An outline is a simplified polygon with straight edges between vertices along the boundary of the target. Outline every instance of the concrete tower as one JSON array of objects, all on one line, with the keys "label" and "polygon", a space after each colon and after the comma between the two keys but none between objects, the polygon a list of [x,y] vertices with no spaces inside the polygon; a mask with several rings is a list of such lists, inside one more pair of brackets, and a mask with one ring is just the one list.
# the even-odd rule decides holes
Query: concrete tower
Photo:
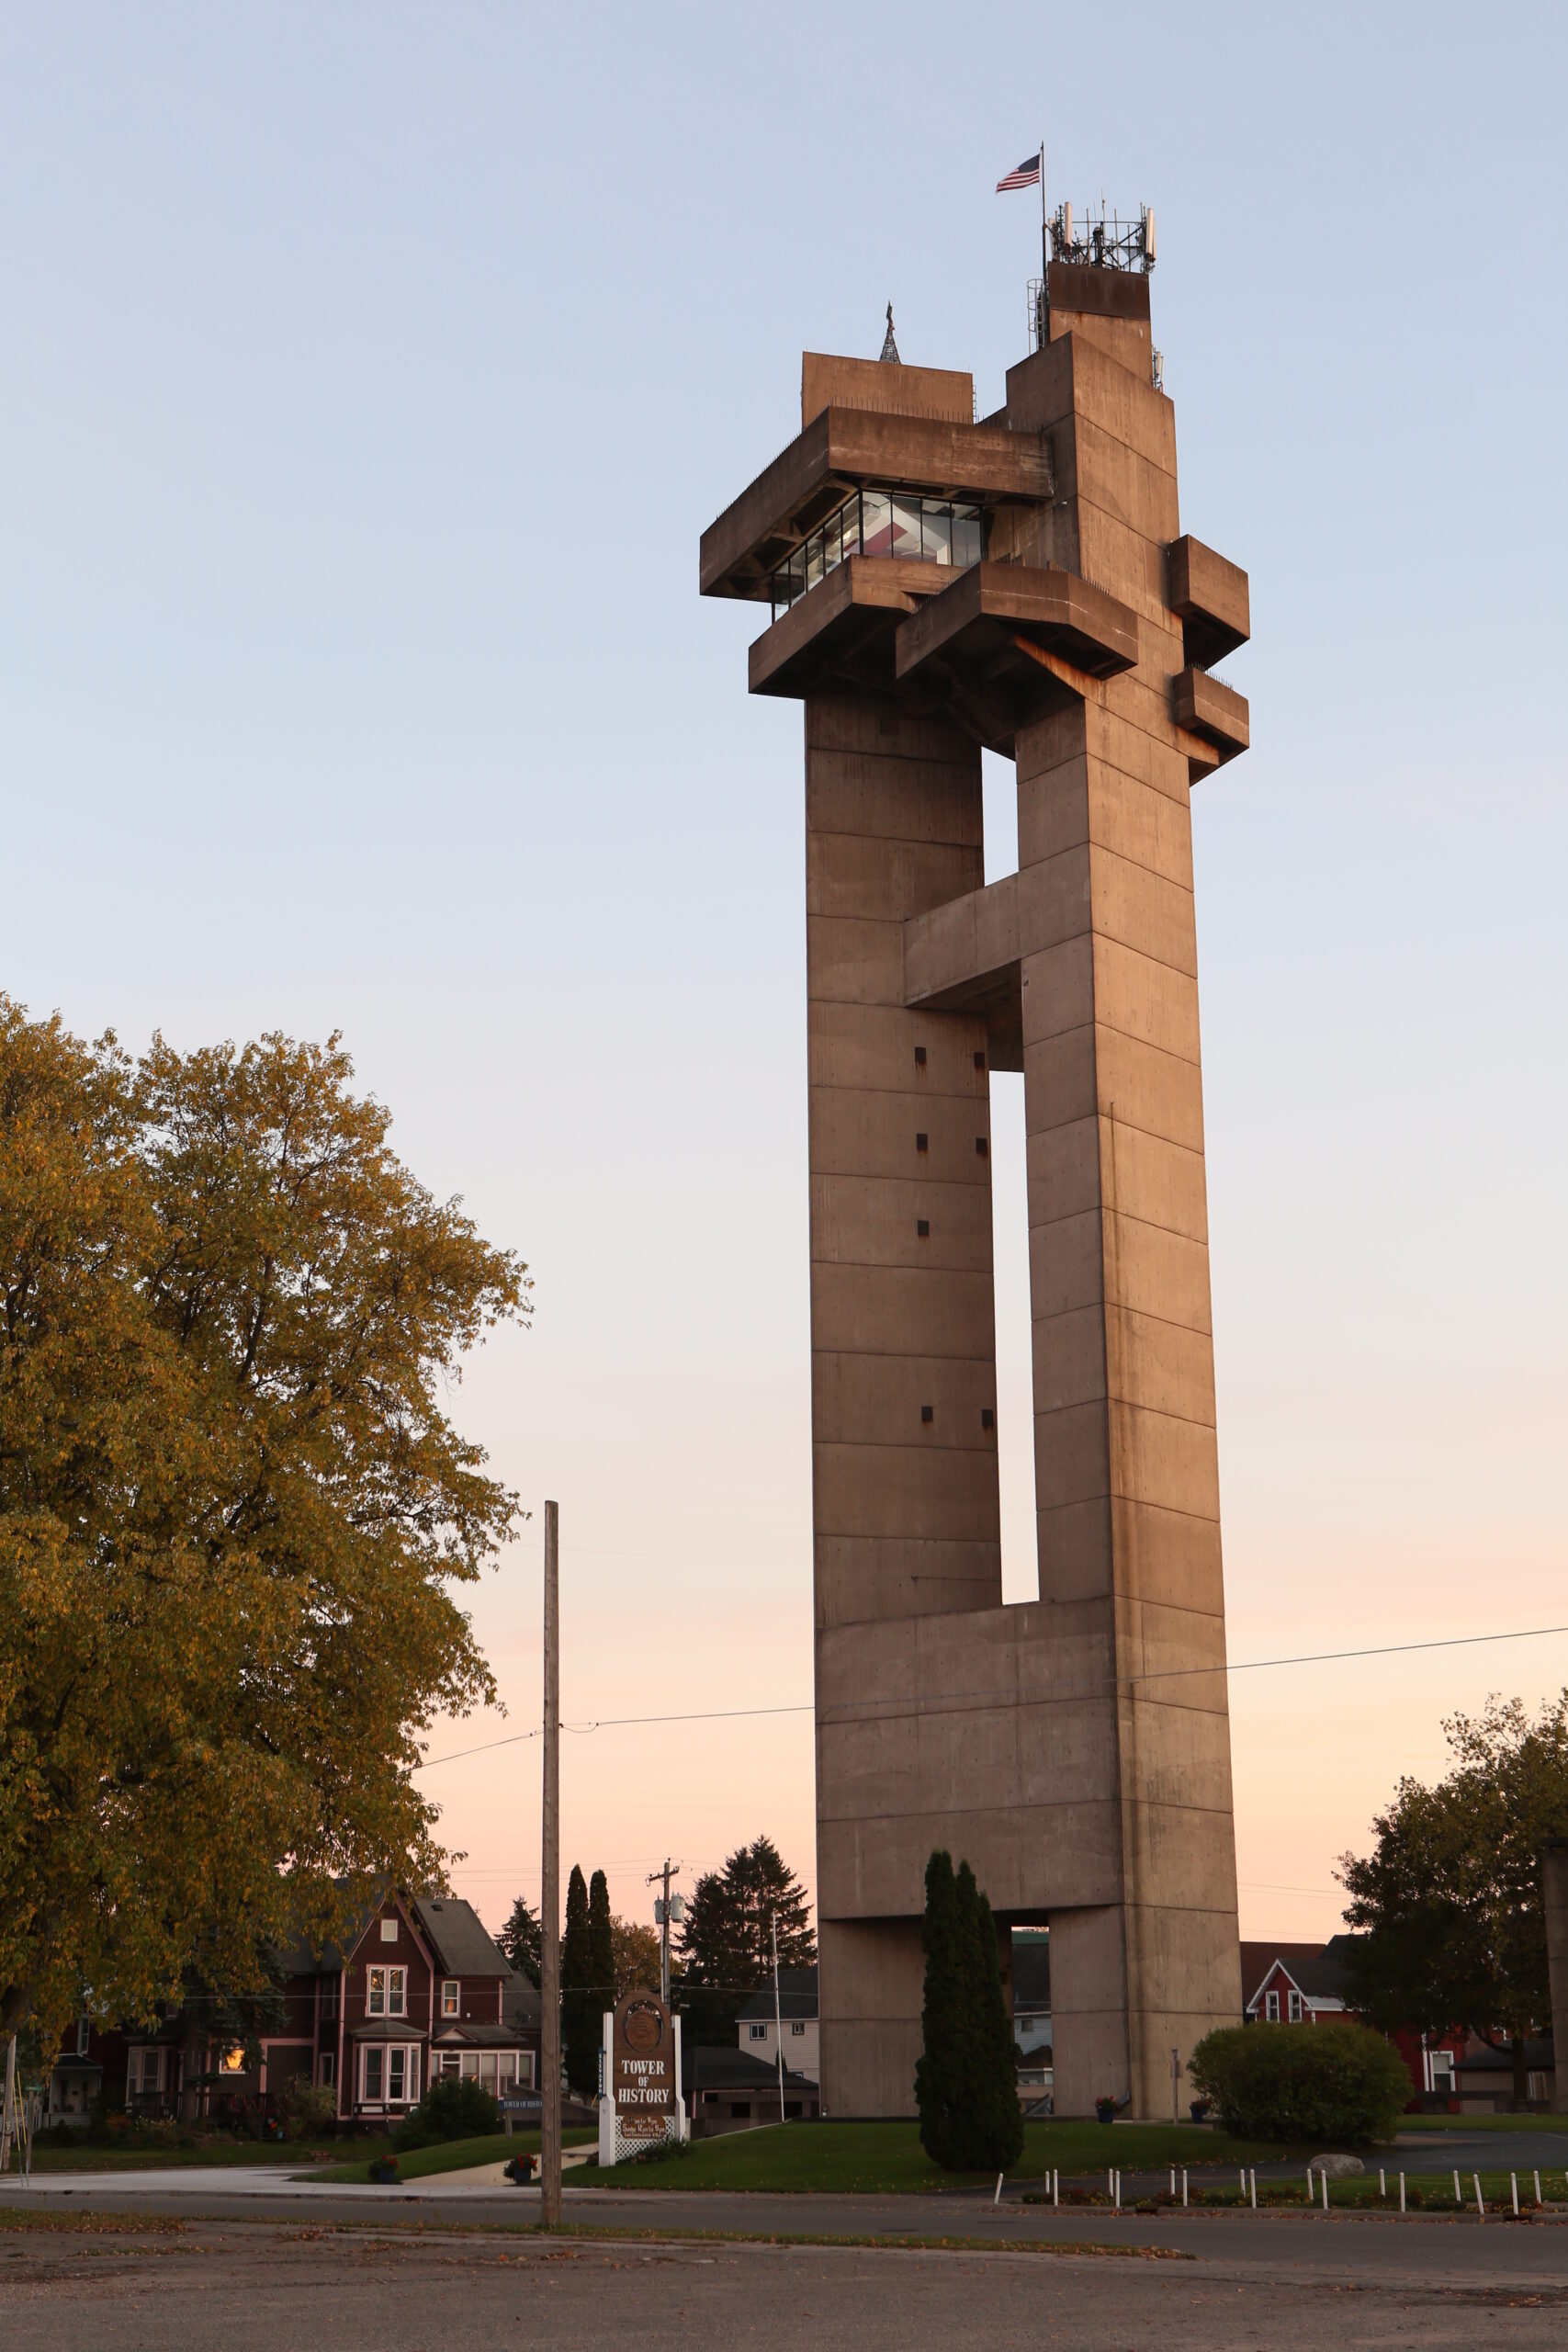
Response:
[{"label": "concrete tower", "polygon": [[[772,602],[772,623],[750,649],[750,690],[805,702],[818,1904],[824,2105],[836,2116],[911,2113],[921,2009],[923,1872],[933,1847],[970,1860],[1004,1930],[1050,1922],[1056,2111],[1079,2114],[1110,2090],[1142,2115],[1170,2114],[1173,2057],[1240,2009],[1189,786],[1247,744],[1247,705],[1210,667],[1249,635],[1247,575],[1179,529],[1174,416],[1151,345],[1148,277],[1133,242],[1077,248],[1060,234],[1037,307],[1038,349],[1008,374],[1006,406],[976,424],[969,375],[807,354],[800,435],[703,536],[702,593]],[[1026,1108],[1039,1600],[1003,1607],[1000,1583],[989,1123],[989,1072],[1022,1070]],[[984,885],[980,747],[1017,763],[1019,871]]]}]

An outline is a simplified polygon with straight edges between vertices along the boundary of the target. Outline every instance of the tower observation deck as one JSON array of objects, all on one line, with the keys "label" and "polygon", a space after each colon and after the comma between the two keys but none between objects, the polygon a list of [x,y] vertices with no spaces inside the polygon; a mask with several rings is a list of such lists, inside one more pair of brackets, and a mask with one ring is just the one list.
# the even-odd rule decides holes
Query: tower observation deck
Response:
[{"label": "tower observation deck", "polygon": [[[807,354],[800,435],[703,535],[702,593],[758,601],[770,621],[750,649],[750,690],[805,704],[817,1803],[823,2106],[834,2116],[909,2114],[921,2034],[923,1871],[935,1847],[969,1860],[1007,1930],[1049,1922],[1056,2112],[1081,2115],[1110,2090],[1143,2117],[1170,2113],[1173,2056],[1241,2012],[1209,1277],[1190,787],[1247,745],[1247,704],[1211,672],[1250,631],[1247,575],[1179,528],[1173,403],[1154,385],[1147,273],[1050,260],[1037,349],[1008,373],[1005,406],[977,423],[967,374]],[[989,1130],[991,1070],[1022,1070],[1026,1129],[1039,1598],[1001,1602]],[[984,884],[981,747],[1017,764],[1019,868]]]}]

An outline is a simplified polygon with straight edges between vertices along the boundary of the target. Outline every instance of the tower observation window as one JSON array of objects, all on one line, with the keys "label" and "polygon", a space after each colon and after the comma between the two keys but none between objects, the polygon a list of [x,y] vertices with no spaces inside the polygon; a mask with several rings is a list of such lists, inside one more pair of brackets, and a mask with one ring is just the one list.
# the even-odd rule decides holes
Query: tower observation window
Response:
[{"label": "tower observation window", "polygon": [[978,506],[931,500],[869,487],[851,494],[772,574],[768,587],[774,618],[851,556],[888,557],[965,569],[980,560],[982,552],[982,514]]}]

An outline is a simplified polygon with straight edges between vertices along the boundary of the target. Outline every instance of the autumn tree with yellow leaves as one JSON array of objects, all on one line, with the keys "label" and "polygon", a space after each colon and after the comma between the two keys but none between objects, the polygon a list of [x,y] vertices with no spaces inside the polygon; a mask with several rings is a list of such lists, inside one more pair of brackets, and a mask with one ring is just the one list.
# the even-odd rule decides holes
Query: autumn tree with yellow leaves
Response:
[{"label": "autumn tree with yellow leaves", "polygon": [[510,1537],[516,1503],[443,1409],[466,1354],[494,1324],[525,1318],[530,1286],[522,1262],[485,1243],[457,1203],[438,1204],[389,1149],[386,1110],[354,1092],[347,1054],[280,1037],[181,1054],[159,1039],[136,1061],[108,1036],[90,1046],[0,997],[0,2036],[28,2020],[50,2037],[87,2001],[99,2015],[144,2018],[194,1980],[240,1994],[264,1986],[267,1942],[330,1935],[377,1882],[436,1883],[444,1867],[431,1807],[411,1776],[432,1718],[491,1702],[494,1686],[457,1594]]}]

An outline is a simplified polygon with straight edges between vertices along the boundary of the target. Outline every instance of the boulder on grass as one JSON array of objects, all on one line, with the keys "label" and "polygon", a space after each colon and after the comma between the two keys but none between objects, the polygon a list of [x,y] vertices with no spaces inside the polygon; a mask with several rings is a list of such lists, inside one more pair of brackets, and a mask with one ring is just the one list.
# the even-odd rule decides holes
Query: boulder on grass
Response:
[{"label": "boulder on grass", "polygon": [[1361,2160],[1350,2154],[1328,2153],[1315,2156],[1310,2162],[1309,2172],[1323,2175],[1332,2180],[1364,2175],[1365,2168]]}]

